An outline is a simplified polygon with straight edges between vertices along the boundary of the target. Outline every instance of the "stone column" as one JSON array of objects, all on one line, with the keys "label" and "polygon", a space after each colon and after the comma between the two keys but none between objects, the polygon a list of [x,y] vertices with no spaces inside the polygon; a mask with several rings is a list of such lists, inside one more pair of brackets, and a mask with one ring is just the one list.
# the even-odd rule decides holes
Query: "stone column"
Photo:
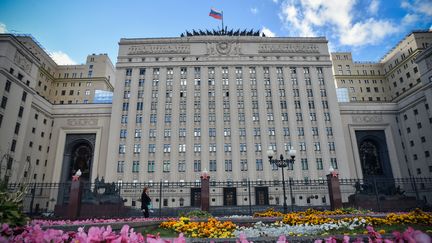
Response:
[{"label": "stone column", "polygon": [[200,177],[201,179],[201,210],[209,212],[209,177],[210,179],[209,173],[205,170],[203,171],[202,172]]},{"label": "stone column", "polygon": [[328,190],[329,192],[331,210],[336,210],[334,209],[342,208],[342,203],[340,185],[339,181],[338,174],[337,172],[331,172],[331,173],[327,175]]},{"label": "stone column", "polygon": [[81,180],[80,182],[79,177],[74,177],[71,184],[71,186],[69,199],[69,203],[68,205],[66,214],[67,218],[72,219],[78,218],[80,214],[81,205],[82,185]]}]

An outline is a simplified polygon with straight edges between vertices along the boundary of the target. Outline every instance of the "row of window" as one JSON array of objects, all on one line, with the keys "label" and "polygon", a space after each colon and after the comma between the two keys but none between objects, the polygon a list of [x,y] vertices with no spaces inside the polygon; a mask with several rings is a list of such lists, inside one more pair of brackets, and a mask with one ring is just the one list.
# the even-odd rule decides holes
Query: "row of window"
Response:
[{"label": "row of window", "polygon": [[[156,168],[162,168],[162,172],[172,172],[171,164],[170,160],[162,160],[162,166],[155,164],[157,163],[153,160],[147,162],[147,172],[152,173],[156,172]],[[177,172],[186,172],[186,160],[179,160],[177,163]],[[224,160],[224,172],[231,172],[233,169],[233,164],[232,160]],[[125,173],[126,162],[122,160],[117,162],[117,173]],[[193,160],[193,172],[201,172],[202,165],[201,160]],[[209,160],[209,169],[212,173],[217,171],[217,160]],[[136,173],[140,172],[140,161],[132,161],[132,172]],[[240,161],[240,171],[248,171],[248,162],[245,158]],[[257,171],[263,171],[264,166],[262,159],[256,159],[255,166]],[[302,170],[309,170],[309,166],[307,158],[301,158],[300,161]],[[322,158],[316,158],[316,170],[323,170],[323,162]],[[336,158],[330,158],[330,164],[333,168],[337,169],[338,167]],[[278,170],[278,167],[272,163],[272,170]],[[287,170],[293,170],[293,166],[291,163]]]},{"label": "row of window", "polygon": [[[200,153],[202,150],[202,145],[197,143],[193,144],[193,151],[196,153]],[[163,144],[163,153],[171,153],[172,144]],[[141,144],[134,144],[133,149],[133,153],[137,154],[141,153]],[[148,153],[156,153],[156,144],[148,144]],[[225,143],[223,147],[224,148],[224,152],[228,153],[232,151],[231,143]],[[126,154],[126,144],[119,144],[119,154]],[[306,151],[306,142],[298,142],[298,147],[300,151]],[[321,151],[321,142],[313,142],[314,151]],[[183,153],[186,152],[186,144],[179,144],[178,149],[179,153]],[[217,147],[215,143],[209,143],[209,152],[216,152]],[[329,151],[334,152],[335,150],[335,142],[328,142],[328,147]],[[247,152],[247,143],[240,143],[240,152]],[[262,147],[261,143],[255,143],[255,152],[262,152]],[[292,143],[285,143],[283,148],[287,151],[293,149]],[[269,149],[276,150],[276,143],[269,143]]]},{"label": "row of window", "polygon": [[[187,133],[186,128],[179,128],[178,134],[179,138],[185,138]],[[164,138],[170,138],[172,135],[172,129],[164,129],[163,134]],[[193,128],[193,136],[197,138],[197,137],[201,137],[201,128]],[[216,137],[216,128],[208,128],[208,137]],[[149,139],[156,138],[157,134],[156,129],[149,129]],[[135,129],[134,134],[134,138],[142,138],[142,129]],[[261,136],[261,128],[253,128],[253,136],[257,137]],[[246,128],[239,128],[238,131],[239,137],[246,137]],[[291,135],[289,127],[283,127],[283,136],[287,137]],[[223,135],[224,133],[224,137],[231,137],[231,128],[224,128]],[[304,127],[297,127],[297,136],[304,136]],[[127,138],[127,129],[120,129],[120,138]],[[312,127],[311,130],[313,136],[319,136],[319,131],[318,127]],[[276,136],[276,131],[274,127],[268,129],[268,136]],[[326,136],[333,136],[333,132],[332,127],[326,127]],[[123,114],[122,118],[122,122],[127,120],[127,116]]]}]

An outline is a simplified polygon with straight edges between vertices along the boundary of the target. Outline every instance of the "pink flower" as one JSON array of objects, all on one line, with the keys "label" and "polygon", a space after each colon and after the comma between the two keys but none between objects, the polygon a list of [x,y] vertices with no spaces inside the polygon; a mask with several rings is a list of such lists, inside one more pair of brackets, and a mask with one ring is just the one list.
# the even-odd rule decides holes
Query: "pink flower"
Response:
[{"label": "pink flower", "polygon": [[286,236],[284,235],[280,235],[277,241],[277,243],[284,243],[289,242],[286,240]]},{"label": "pink flower", "polygon": [[348,235],[344,235],[343,239],[343,243],[349,243],[350,241],[350,237]]},{"label": "pink flower", "polygon": [[430,236],[418,230],[416,230],[413,235],[414,240],[418,243],[428,243],[432,242],[432,240]]},{"label": "pink flower", "polygon": [[313,242],[315,243],[323,243],[323,240],[319,239],[318,239]]},{"label": "pink flower", "polygon": [[184,233],[180,233],[178,238],[174,239],[173,243],[186,243],[186,240],[183,234]]}]

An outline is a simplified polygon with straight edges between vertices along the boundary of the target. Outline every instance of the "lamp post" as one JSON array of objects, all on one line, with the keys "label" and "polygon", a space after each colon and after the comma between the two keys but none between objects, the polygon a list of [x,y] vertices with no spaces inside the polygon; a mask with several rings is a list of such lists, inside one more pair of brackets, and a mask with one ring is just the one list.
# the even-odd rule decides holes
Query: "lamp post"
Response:
[{"label": "lamp post", "polygon": [[[271,149],[267,150],[267,155],[269,159],[270,164],[273,164],[280,168],[282,168],[282,177],[283,193],[283,197],[284,197],[283,201],[283,205],[284,213],[288,212],[287,211],[286,195],[285,184],[284,172],[284,168],[289,166],[290,164],[293,165],[295,160],[296,150],[290,150],[288,155],[292,158],[290,159],[284,159],[284,157],[281,153],[279,159],[273,159],[274,155],[275,157],[275,152]],[[291,202],[291,207],[292,205],[292,200]]]}]

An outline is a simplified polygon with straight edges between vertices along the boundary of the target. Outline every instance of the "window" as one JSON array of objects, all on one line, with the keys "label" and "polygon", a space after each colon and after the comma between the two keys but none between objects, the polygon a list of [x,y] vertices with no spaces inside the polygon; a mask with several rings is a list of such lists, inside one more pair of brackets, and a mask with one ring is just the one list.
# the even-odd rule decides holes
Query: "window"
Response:
[{"label": "window", "polygon": [[308,162],[306,158],[302,158],[301,161],[302,170],[308,170]]},{"label": "window", "polygon": [[304,128],[303,127],[299,127],[297,128],[298,132],[298,136],[304,136]]},{"label": "window", "polygon": [[186,164],[185,160],[179,160],[178,163],[178,172],[185,172],[186,170]]},{"label": "window", "polygon": [[335,151],[335,143],[333,142],[328,142],[329,147],[329,151]]},{"label": "window", "polygon": [[314,142],[314,151],[321,151],[320,146],[320,142]]},{"label": "window", "polygon": [[149,153],[155,153],[156,148],[155,144],[150,144],[149,143],[148,148]]},{"label": "window", "polygon": [[214,143],[210,143],[209,146],[209,152],[216,152],[216,144]]},{"label": "window", "polygon": [[179,137],[181,138],[182,137],[186,137],[186,128],[180,128],[179,131]]},{"label": "window", "polygon": [[170,172],[170,161],[168,160],[164,160],[163,163],[163,172]]},{"label": "window", "polygon": [[147,171],[150,173],[154,172],[155,170],[155,161],[148,161]]},{"label": "window", "polygon": [[225,160],[225,171],[230,172],[232,171],[232,160]]},{"label": "window", "polygon": [[229,153],[227,152],[231,152],[231,144],[224,144],[224,152]]},{"label": "window", "polygon": [[135,129],[135,138],[141,138],[141,129]]},{"label": "window", "polygon": [[13,139],[11,145],[10,151],[13,152],[15,152],[16,145],[16,141],[17,140]]},{"label": "window", "polygon": [[226,137],[230,137],[231,135],[230,128],[224,128],[224,136]]},{"label": "window", "polygon": [[119,173],[123,173],[124,171],[124,161],[118,161],[117,168],[117,172]]},{"label": "window", "polygon": [[119,147],[119,154],[124,154],[125,152],[126,147],[125,144],[120,144]]},{"label": "window", "polygon": [[194,172],[200,172],[201,170],[201,160],[194,160]]},{"label": "window", "polygon": [[322,158],[317,158],[316,161],[317,170],[323,170],[323,167]]},{"label": "window", "polygon": [[3,95],[2,100],[0,107],[4,109],[5,109],[7,104],[8,98],[4,96]]},{"label": "window", "polygon": [[241,167],[240,165],[241,171],[247,171],[248,169],[247,161],[246,159],[242,159],[241,161],[240,159],[240,163]]},{"label": "window", "polygon": [[17,122],[15,128],[14,132],[17,136],[18,135],[20,128],[20,123]]},{"label": "window", "polygon": [[127,76],[131,76],[132,74],[132,69],[129,68],[125,70],[126,77]]},{"label": "window", "polygon": [[306,151],[306,143],[304,142],[299,142],[299,150],[302,151]]},{"label": "window", "polygon": [[200,137],[201,135],[201,129],[199,128],[194,128],[194,137]]},{"label": "window", "polygon": [[200,153],[201,151],[201,144],[194,144],[194,152],[196,153]]},{"label": "window", "polygon": [[209,137],[216,137],[216,128],[209,128]]},{"label": "window", "polygon": [[[24,109],[24,107],[20,106],[18,114],[19,119],[20,118],[22,118]],[[0,124],[1,126],[1,121]]]},{"label": "window", "polygon": [[327,136],[333,136],[333,134],[332,127],[326,127],[326,130]]},{"label": "window", "polygon": [[263,171],[263,160],[261,159],[256,159],[256,170],[259,171]]},{"label": "window", "polygon": [[335,158],[331,158],[331,160],[330,160],[332,168],[337,169],[338,169],[337,159]]},{"label": "window", "polygon": [[133,161],[132,172],[134,173],[138,173],[139,171],[139,161]]},{"label": "window", "polygon": [[134,144],[134,154],[139,154],[141,150],[141,144]]},{"label": "window", "polygon": [[7,92],[11,91],[10,90],[11,84],[12,83],[8,80],[7,79],[4,90]]},{"label": "window", "polygon": [[318,131],[318,127],[312,127],[311,131],[312,129],[312,135],[314,136],[318,136],[319,135]]},{"label": "window", "polygon": [[241,143],[240,146],[240,152],[247,152],[247,147],[245,143]]},{"label": "window", "polygon": [[121,129],[120,132],[120,138],[126,138],[127,134],[127,130],[125,129]]},{"label": "window", "polygon": [[171,151],[171,144],[164,144],[163,147],[163,152],[166,153],[170,153]]},{"label": "window", "polygon": [[88,95],[86,96],[90,95],[90,90],[85,90],[85,95]]},{"label": "window", "polygon": [[209,161],[210,171],[215,172],[217,169],[216,160],[211,160]]},{"label": "window", "polygon": [[285,137],[290,136],[290,132],[288,127],[283,127],[283,132]]}]

